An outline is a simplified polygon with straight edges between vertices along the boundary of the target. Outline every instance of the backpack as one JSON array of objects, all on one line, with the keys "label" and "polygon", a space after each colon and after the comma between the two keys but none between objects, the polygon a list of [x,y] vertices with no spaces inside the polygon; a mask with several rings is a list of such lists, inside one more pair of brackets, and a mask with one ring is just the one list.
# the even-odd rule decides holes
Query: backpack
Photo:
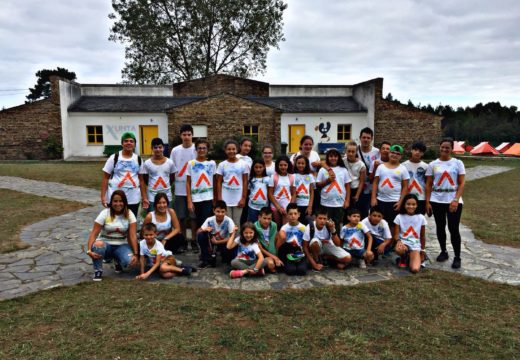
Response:
[{"label": "backpack", "polygon": [[[275,171],[273,175],[274,185],[275,190],[278,184],[279,178],[279,174],[276,172]],[[288,174],[290,183],[290,186],[293,187],[294,185],[295,175],[293,174]]]},{"label": "backpack", "polygon": [[[114,163],[112,172],[110,176],[110,179],[114,178],[113,177],[117,162],[118,162],[119,156],[119,151],[117,151],[114,155]],[[138,160],[138,164],[140,168],[142,163],[142,158],[138,155],[137,154]]]}]

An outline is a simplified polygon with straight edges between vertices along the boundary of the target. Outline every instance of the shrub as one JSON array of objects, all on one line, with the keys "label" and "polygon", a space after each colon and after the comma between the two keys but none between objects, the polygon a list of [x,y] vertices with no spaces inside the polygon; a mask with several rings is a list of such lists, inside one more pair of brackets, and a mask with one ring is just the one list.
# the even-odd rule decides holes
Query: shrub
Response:
[{"label": "shrub", "polygon": [[[225,160],[227,157],[224,151],[223,146],[226,141],[230,139],[237,141],[240,145],[241,138],[242,140],[244,136],[237,135],[232,137],[219,140],[212,145],[211,146],[209,157],[214,160]],[[254,159],[260,156],[258,147],[258,143],[253,139],[251,139],[252,143],[252,147],[250,152],[248,156]]]},{"label": "shrub", "polygon": [[43,148],[44,151],[48,159],[61,159],[63,156],[63,148],[61,144],[57,139],[55,136],[50,136],[42,142]]}]

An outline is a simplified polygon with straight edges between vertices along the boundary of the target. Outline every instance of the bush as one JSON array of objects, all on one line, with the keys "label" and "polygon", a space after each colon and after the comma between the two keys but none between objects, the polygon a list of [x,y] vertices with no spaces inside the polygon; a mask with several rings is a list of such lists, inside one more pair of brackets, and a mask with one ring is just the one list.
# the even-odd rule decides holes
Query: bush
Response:
[{"label": "bush", "polygon": [[[240,141],[245,137],[237,135],[232,137],[219,140],[211,146],[211,150],[209,156],[212,160],[223,160],[228,159],[224,151],[223,146],[226,141],[230,139],[237,141],[240,145]],[[258,147],[258,143],[253,139],[251,139],[252,143],[252,147],[250,152],[248,156],[250,156],[253,160],[260,156]]]},{"label": "bush", "polygon": [[57,139],[56,137],[52,136],[49,137],[42,142],[43,148],[44,151],[48,159],[61,159],[63,156],[63,148],[61,144]]},{"label": "bush", "polygon": [[104,148],[103,154],[107,157],[123,149],[122,145],[105,145]]}]

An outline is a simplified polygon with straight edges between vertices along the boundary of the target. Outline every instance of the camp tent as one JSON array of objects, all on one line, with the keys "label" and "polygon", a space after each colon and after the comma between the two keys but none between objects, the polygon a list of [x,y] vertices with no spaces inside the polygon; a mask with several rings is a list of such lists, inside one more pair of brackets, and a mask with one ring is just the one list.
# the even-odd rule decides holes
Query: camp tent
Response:
[{"label": "camp tent", "polygon": [[508,142],[504,142],[495,148],[495,149],[501,153],[503,153],[509,149],[513,144]]},{"label": "camp tent", "polygon": [[465,152],[465,147],[464,149],[465,142],[461,141],[454,141],[454,147],[452,152],[455,154],[464,154]]},{"label": "camp tent", "polygon": [[520,143],[515,143],[506,151],[503,154],[507,156],[515,156],[520,157]]},{"label": "camp tent", "polygon": [[483,156],[494,155],[499,155],[500,153],[492,146],[487,142],[483,142],[473,149],[470,153],[473,155]]}]

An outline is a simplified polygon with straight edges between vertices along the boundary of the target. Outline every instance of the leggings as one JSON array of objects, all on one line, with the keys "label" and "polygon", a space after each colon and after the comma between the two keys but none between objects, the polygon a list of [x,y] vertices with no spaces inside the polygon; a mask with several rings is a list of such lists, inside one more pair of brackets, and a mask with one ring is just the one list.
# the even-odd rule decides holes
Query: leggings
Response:
[{"label": "leggings", "polygon": [[[254,269],[256,265],[257,261],[255,260],[244,260],[236,258],[231,261],[231,264],[232,268],[241,270]],[[260,267],[260,269],[264,268],[265,267],[267,263],[265,259],[264,259]]]},{"label": "leggings", "polygon": [[461,246],[461,237],[459,231],[459,227],[463,205],[459,203],[456,212],[453,213],[449,211],[450,204],[431,202],[431,204],[436,225],[436,231],[438,240],[442,251],[446,253],[446,220],[447,218],[448,229],[450,233],[451,242],[453,247],[456,258],[460,258]]}]

